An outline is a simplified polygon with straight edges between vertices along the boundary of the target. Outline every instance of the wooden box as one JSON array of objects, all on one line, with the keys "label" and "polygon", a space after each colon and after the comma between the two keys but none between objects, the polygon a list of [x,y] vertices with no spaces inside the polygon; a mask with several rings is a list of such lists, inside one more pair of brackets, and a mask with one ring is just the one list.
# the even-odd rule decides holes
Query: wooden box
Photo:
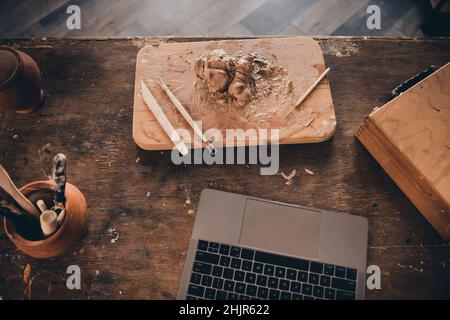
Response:
[{"label": "wooden box", "polygon": [[357,131],[356,136],[424,216],[433,226],[444,239],[450,240],[450,63],[449,63],[382,107],[374,111]]}]

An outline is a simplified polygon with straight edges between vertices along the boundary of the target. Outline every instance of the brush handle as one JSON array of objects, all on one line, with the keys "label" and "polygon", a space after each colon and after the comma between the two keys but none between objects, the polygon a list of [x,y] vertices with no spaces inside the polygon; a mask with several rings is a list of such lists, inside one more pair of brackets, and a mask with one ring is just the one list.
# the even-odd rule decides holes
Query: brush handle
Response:
[{"label": "brush handle", "polygon": [[44,174],[50,179],[52,179],[53,171],[53,161],[51,145],[47,143],[38,151],[41,164]]},{"label": "brush handle", "polygon": [[55,205],[62,204],[64,205],[66,201],[65,195],[66,179],[66,158],[64,154],[58,153],[54,158],[53,181],[55,185]]},{"label": "brush handle", "polygon": [[13,198],[1,187],[0,188],[0,215],[6,216],[8,217],[25,215],[27,214]]},{"label": "brush handle", "polygon": [[43,234],[47,237],[54,233],[58,227],[57,216],[56,212],[51,210],[46,210],[41,214],[40,219],[40,224]]}]

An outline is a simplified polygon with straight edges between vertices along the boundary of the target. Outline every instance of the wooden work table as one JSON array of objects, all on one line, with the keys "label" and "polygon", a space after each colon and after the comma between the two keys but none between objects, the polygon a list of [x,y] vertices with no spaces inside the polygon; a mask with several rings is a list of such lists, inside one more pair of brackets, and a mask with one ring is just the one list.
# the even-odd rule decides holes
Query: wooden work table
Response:
[{"label": "wooden work table", "polygon": [[[330,71],[329,77],[337,116],[337,132],[332,140],[320,144],[280,146],[280,172],[298,171],[291,185],[286,185],[282,176],[259,176],[259,165],[201,165],[179,166],[172,164],[169,152],[148,152],[140,150],[132,139],[132,111],[136,54],[143,45],[165,41],[200,41],[206,38],[142,38],[138,39],[78,40],[4,40],[0,43],[16,47],[31,55],[40,65],[46,96],[44,107],[26,116],[0,112],[0,162],[19,186],[44,178],[38,159],[38,149],[49,141],[57,151],[66,153],[68,160],[68,180],[82,190],[88,201],[89,232],[76,249],[58,258],[38,260],[27,257],[16,249],[4,232],[0,230],[0,296],[4,299],[174,299],[176,295],[194,220],[192,212],[197,206],[201,189],[213,188],[302,205],[351,213],[367,217],[369,221],[368,265],[378,265],[381,269],[381,290],[365,291],[368,299],[437,298],[450,298],[450,243],[442,240],[417,210],[355,138],[353,134],[373,108],[384,104],[395,86],[432,64],[440,66],[450,61],[450,40],[440,39],[363,38],[318,38]],[[82,273],[82,290],[68,290],[65,285],[68,265],[79,265]],[[24,266],[31,266],[31,284],[25,285],[22,280]],[[314,175],[306,174],[304,168],[312,170]]]}]

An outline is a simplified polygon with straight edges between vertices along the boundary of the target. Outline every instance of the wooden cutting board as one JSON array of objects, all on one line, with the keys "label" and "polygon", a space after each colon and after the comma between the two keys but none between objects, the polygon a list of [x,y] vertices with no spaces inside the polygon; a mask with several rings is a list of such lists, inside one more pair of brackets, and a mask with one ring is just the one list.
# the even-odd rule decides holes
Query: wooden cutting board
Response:
[{"label": "wooden cutting board", "polygon": [[[225,135],[225,129],[279,129],[280,144],[316,143],[324,141],[332,137],[335,132],[336,120],[329,82],[327,77],[320,83],[305,102],[281,122],[277,116],[289,109],[310,86],[326,68],[320,46],[313,39],[305,37],[293,37],[291,38],[275,38],[174,43],[146,46],[138,52],[136,67],[133,124],[133,137],[138,146],[145,150],[169,150],[173,148],[172,143],[142,99],[141,92],[141,79],[145,82],[175,128],[189,129],[193,136],[193,131],[157,83],[158,78],[162,78],[196,121],[201,120],[203,131],[211,128],[218,129]],[[292,91],[286,95],[280,94],[281,88],[274,88],[274,93],[265,98],[253,101],[241,108],[230,106],[213,110],[204,100],[198,98],[195,88],[197,78],[192,65],[198,57],[207,54],[216,49],[223,49],[226,53],[233,54],[239,51],[256,54],[285,69],[287,78],[292,82]],[[245,140],[237,141],[237,145],[253,145],[259,142]]]},{"label": "wooden cutting board", "polygon": [[396,98],[372,113],[357,133],[357,137],[427,219],[445,239],[450,239],[450,63],[443,67]]}]

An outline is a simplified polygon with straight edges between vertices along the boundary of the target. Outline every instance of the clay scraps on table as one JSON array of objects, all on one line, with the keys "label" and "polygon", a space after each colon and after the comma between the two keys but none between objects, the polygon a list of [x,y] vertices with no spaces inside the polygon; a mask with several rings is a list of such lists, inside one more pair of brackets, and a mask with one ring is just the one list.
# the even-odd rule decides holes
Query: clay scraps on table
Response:
[{"label": "clay scraps on table", "polygon": [[285,184],[289,186],[290,185],[291,185],[296,174],[296,169],[294,169],[288,174],[283,173],[285,172],[281,172],[280,175],[286,180]]}]

